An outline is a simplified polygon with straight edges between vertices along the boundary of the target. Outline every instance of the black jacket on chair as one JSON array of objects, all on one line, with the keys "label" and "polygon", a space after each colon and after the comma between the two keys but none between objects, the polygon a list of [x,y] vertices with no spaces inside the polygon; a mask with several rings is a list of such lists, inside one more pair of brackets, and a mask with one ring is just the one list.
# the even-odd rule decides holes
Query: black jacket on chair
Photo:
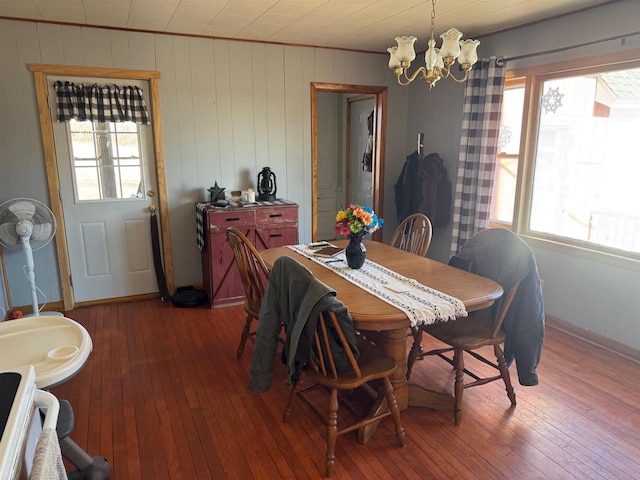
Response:
[{"label": "black jacket on chair", "polygon": [[[313,336],[316,329],[318,317],[322,311],[331,311],[335,313],[354,355],[358,357],[355,329],[347,308],[336,297],[336,292],[313,276],[312,272],[293,258],[282,256],[275,261],[270,273],[269,280],[262,301],[258,327],[249,378],[249,389],[255,392],[264,392],[269,388],[277,349],[279,333],[283,324],[286,332],[283,360],[287,363],[288,384],[294,384],[308,359],[313,345]],[[338,371],[345,371],[351,368],[347,355],[341,352],[342,348],[337,340],[331,347]]]},{"label": "black jacket on chair", "polygon": [[519,236],[508,230],[500,228],[494,228],[479,232],[464,244],[457,255],[450,259],[449,264],[458,268],[468,270],[498,282],[506,293],[516,282],[521,281],[520,285],[503,324],[506,337],[504,348],[504,354],[507,365],[515,360],[520,385],[538,385],[538,378],[536,369],[540,359],[544,338],[544,307],[540,280],[534,254],[530,248]]}]

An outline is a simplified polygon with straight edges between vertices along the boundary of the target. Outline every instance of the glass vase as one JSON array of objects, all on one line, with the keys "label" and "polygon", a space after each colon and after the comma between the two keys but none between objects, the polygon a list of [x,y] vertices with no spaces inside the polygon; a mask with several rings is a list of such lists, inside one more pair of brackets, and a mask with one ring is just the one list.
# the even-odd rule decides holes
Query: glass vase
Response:
[{"label": "glass vase", "polygon": [[345,250],[345,255],[348,266],[353,269],[358,269],[363,266],[366,256],[366,248],[362,241],[364,236],[361,234],[351,234],[349,237],[349,242]]}]

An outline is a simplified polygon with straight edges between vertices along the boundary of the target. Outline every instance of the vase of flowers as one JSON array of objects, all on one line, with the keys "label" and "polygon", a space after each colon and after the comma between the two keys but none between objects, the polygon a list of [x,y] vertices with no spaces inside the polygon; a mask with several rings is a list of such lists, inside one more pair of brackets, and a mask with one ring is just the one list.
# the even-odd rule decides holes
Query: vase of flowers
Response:
[{"label": "vase of flowers", "polygon": [[339,210],[336,216],[335,232],[349,237],[349,243],[345,250],[345,254],[348,265],[354,269],[360,269],[364,263],[366,256],[366,248],[362,241],[364,236],[372,233],[381,228],[384,221],[377,216],[370,207],[356,204],[351,204],[344,210]]}]

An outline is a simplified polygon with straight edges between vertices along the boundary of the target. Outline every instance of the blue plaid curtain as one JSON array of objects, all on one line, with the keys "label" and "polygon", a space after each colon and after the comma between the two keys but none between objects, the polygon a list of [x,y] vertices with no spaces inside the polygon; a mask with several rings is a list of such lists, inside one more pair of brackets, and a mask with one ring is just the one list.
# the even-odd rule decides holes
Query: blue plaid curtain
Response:
[{"label": "blue plaid curtain", "polygon": [[142,90],[136,86],[98,85],[75,84],[67,81],[55,81],[54,88],[56,93],[57,115],[58,122],[63,122],[74,118],[79,121],[120,122],[130,121],[135,123],[149,125],[151,121],[142,94]]},{"label": "blue plaid curtain", "polygon": [[492,194],[494,173],[499,145],[498,144],[505,75],[505,68],[496,65],[496,56],[476,64],[470,73],[465,88],[465,98],[458,169],[454,200],[451,255],[455,255],[463,244],[476,233],[487,228]]}]

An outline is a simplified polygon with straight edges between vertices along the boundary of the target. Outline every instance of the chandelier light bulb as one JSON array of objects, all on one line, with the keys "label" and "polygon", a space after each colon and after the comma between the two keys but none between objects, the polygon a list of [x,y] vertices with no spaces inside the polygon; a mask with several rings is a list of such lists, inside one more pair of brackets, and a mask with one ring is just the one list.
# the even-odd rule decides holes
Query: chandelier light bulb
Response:
[{"label": "chandelier light bulb", "polygon": [[455,59],[460,55],[461,49],[459,41],[462,37],[462,33],[455,28],[451,28],[444,33],[440,36],[443,40],[441,51],[441,55],[446,58],[447,57],[451,57]]},{"label": "chandelier light bulb", "polygon": [[414,44],[417,39],[415,36],[404,36],[400,37],[396,37],[395,39],[397,43],[397,49],[396,56],[400,62],[410,62],[415,59],[416,55],[414,48]]},{"label": "chandelier light bulb", "polygon": [[389,68],[393,70],[397,68],[401,68],[401,63],[399,59],[398,60],[397,52],[398,48],[399,47],[395,46],[394,47],[390,47],[386,50],[388,51],[390,55],[389,64]]},{"label": "chandelier light bulb", "polygon": [[479,40],[475,40],[467,39],[459,42],[461,48],[461,52],[458,58],[458,62],[462,65],[469,65],[469,68],[476,63],[478,59],[477,52],[477,47],[480,43]]}]

